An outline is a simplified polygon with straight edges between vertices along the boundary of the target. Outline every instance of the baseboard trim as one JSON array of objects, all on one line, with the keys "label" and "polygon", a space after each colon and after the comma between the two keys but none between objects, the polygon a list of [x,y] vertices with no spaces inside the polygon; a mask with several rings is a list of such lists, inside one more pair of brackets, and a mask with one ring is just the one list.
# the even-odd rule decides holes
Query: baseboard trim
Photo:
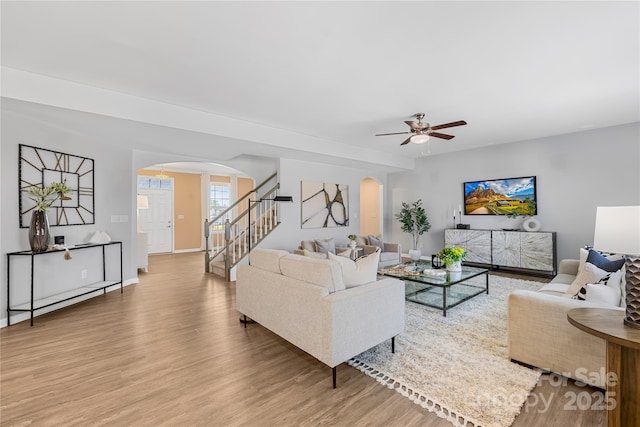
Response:
[{"label": "baseboard trim", "polygon": [[[80,296],[75,299],[57,304],[54,306],[46,307],[33,314],[35,319],[41,315],[66,307],[70,306],[89,299],[94,298],[104,294],[95,292],[97,293]],[[30,319],[30,313],[26,312],[23,312],[16,314],[11,315],[11,321],[12,325]],[[123,287],[139,283],[138,278],[131,278],[133,279],[128,279],[123,282]],[[4,328],[7,327],[8,319],[5,317],[0,320],[0,328]],[[107,293],[115,291],[119,291],[120,287],[118,286],[113,286],[107,289]]]}]

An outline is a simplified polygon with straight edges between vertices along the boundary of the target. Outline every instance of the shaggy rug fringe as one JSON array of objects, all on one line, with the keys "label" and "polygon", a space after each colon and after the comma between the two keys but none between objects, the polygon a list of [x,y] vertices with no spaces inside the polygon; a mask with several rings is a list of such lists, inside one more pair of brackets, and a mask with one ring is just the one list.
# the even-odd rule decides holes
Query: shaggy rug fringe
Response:
[{"label": "shaggy rug fringe", "polygon": [[[405,329],[396,339],[396,353],[392,355],[385,344],[374,347],[349,360],[349,364],[388,388],[393,389],[413,402],[458,427],[506,427],[512,424],[540,377],[540,372],[510,362],[508,354],[507,302],[509,293],[515,289],[537,290],[542,283],[495,276],[490,276],[489,295],[481,294],[452,309],[445,318],[440,311],[407,301]],[[479,284],[484,285],[484,277]]]},{"label": "shaggy rug fringe", "polygon": [[441,403],[431,398],[422,392],[414,389],[396,380],[388,375],[361,362],[355,359],[351,359],[347,363],[365,374],[373,378],[379,383],[393,389],[399,393],[406,397],[414,403],[426,409],[435,414],[439,417],[447,420],[457,427],[481,427],[481,424],[476,420],[460,415],[447,408]]}]

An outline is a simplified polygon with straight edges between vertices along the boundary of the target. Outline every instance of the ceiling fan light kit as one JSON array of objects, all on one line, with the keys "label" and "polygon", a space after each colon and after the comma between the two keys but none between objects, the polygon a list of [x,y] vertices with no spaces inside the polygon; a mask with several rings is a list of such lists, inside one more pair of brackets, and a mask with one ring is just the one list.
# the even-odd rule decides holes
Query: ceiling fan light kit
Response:
[{"label": "ceiling fan light kit", "polygon": [[401,132],[380,134],[376,134],[376,136],[381,136],[407,134],[413,134],[399,145],[405,145],[411,142],[417,144],[422,144],[428,142],[431,136],[442,139],[451,140],[454,136],[434,131],[436,130],[463,125],[467,125],[466,121],[459,121],[447,123],[435,126],[432,127],[429,123],[423,123],[422,120],[426,114],[422,113],[417,113],[413,115],[418,121],[404,121],[411,129],[407,132]]},{"label": "ceiling fan light kit", "polygon": [[423,134],[417,134],[410,137],[410,141],[413,143],[417,144],[421,144],[426,143],[430,139],[429,135]]}]

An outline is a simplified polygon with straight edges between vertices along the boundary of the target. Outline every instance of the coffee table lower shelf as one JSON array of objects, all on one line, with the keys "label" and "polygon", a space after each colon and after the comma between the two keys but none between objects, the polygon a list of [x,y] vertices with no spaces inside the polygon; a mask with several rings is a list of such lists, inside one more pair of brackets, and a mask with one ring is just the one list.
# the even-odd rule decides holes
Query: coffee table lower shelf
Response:
[{"label": "coffee table lower shelf", "polygon": [[405,280],[405,294],[406,300],[416,303],[434,308],[441,309],[445,318],[447,310],[456,306],[474,297],[483,293],[488,293],[488,274],[485,287],[477,286],[465,283],[458,284],[454,287],[449,286],[445,287],[441,287],[421,284],[407,280]]},{"label": "coffee table lower shelf", "polygon": [[[489,293],[489,282],[488,269],[464,266],[460,272],[446,272],[446,275],[435,276],[424,273],[424,269],[431,269],[431,263],[422,261],[415,262],[411,261],[389,269],[380,270],[379,274],[397,278],[403,280],[405,284],[405,296],[406,300],[441,310],[446,318],[447,310],[483,293]],[[485,286],[469,281],[471,278],[485,275]]]}]

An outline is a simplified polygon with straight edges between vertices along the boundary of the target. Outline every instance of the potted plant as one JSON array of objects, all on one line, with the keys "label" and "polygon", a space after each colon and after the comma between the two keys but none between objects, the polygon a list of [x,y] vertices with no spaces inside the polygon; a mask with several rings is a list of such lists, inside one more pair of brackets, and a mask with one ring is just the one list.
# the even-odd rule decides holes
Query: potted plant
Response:
[{"label": "potted plant", "polygon": [[357,246],[356,242],[357,238],[357,236],[353,234],[348,235],[349,242],[349,246],[353,249]]},{"label": "potted plant", "polygon": [[422,205],[422,201],[420,198],[419,200],[410,204],[403,201],[401,211],[394,216],[400,221],[402,231],[405,232],[410,233],[412,236],[413,249],[408,252],[412,260],[420,260],[421,252],[418,248],[419,240],[420,236],[429,230],[431,226],[429,222],[425,211]]},{"label": "potted plant", "polygon": [[466,259],[467,253],[463,248],[456,246],[452,246],[450,247],[446,247],[440,251],[438,255],[439,259],[444,263],[448,271],[461,271],[461,263]]},{"label": "potted plant", "polygon": [[32,252],[42,252],[47,250],[50,238],[49,228],[49,224],[46,212],[57,199],[66,200],[70,199],[65,195],[72,190],[67,186],[65,182],[53,182],[45,188],[33,187],[26,191],[30,199],[35,202],[29,229],[29,241]]}]

